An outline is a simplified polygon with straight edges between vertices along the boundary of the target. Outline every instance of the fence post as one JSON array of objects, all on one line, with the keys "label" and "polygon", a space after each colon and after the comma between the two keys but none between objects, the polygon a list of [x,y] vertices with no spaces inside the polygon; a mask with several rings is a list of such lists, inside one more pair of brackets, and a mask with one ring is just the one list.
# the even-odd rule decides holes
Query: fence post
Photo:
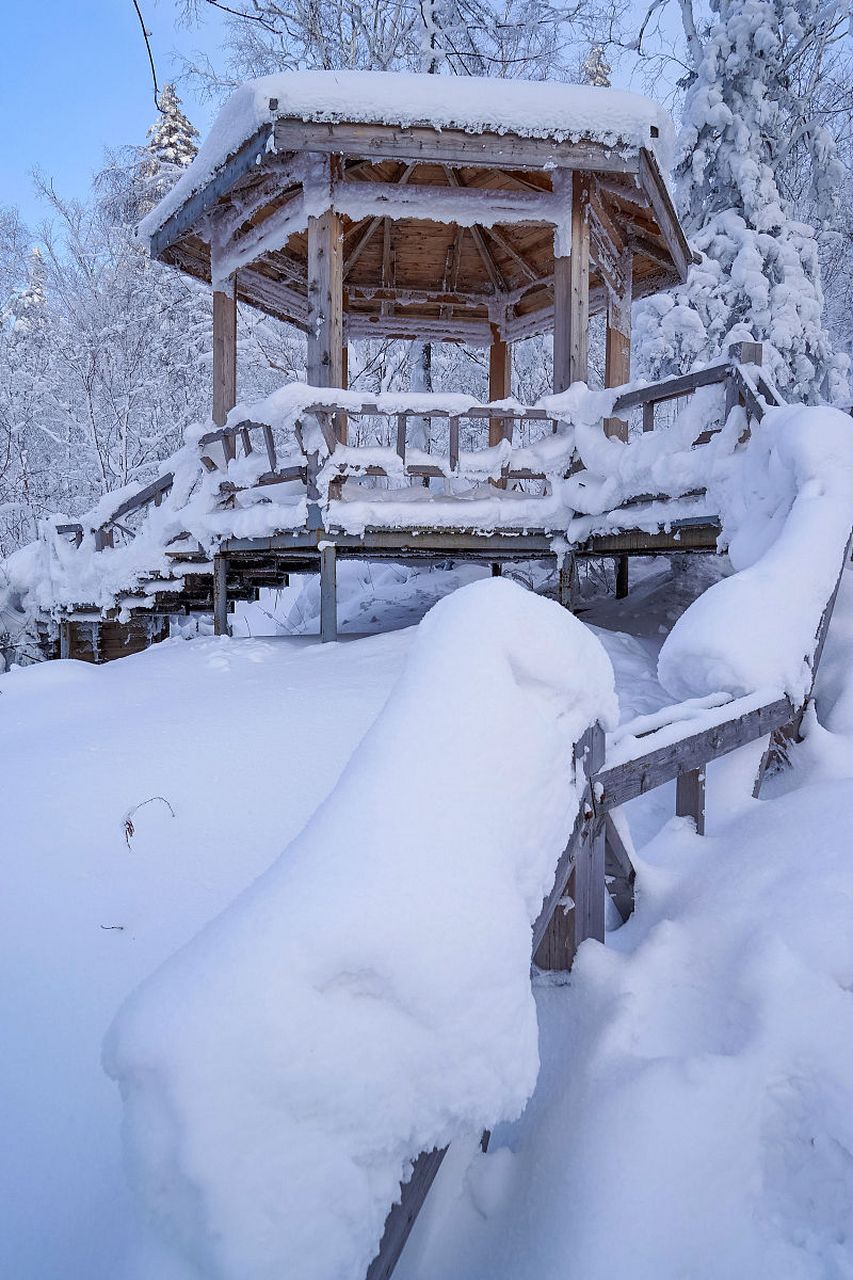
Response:
[{"label": "fence post", "polygon": [[321,644],[337,640],[336,560],[336,546],[330,542],[322,542],[319,547],[320,557],[320,634]]},{"label": "fence post", "polygon": [[698,835],[705,835],[705,765],[678,775],[676,783],[676,816],[689,817],[694,820]]},{"label": "fence post", "polygon": [[213,618],[214,636],[227,636],[229,632],[227,612],[228,608],[227,595],[227,557],[220,553],[216,553],[213,559]]}]

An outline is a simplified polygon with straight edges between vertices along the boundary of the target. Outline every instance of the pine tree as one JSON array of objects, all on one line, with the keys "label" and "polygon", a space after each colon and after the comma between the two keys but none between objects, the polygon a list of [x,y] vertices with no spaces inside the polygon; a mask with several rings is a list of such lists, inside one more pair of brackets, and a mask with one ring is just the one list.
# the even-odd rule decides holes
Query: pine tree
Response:
[{"label": "pine tree", "polygon": [[146,150],[151,160],[152,169],[159,171],[165,167],[186,168],[196,156],[198,132],[181,109],[181,102],[173,83],[166,83],[160,94],[160,115],[156,122],[150,126],[147,132],[148,140]]},{"label": "pine tree", "polygon": [[696,37],[695,71],[686,96],[676,173],[678,203],[692,246],[702,256],[683,287],[641,306],[636,327],[646,370],[653,378],[684,370],[722,354],[734,342],[751,339],[765,343],[765,359],[783,395],[792,400],[814,401],[824,393],[839,394],[846,362],[835,356],[822,322],[823,298],[814,228],[797,220],[781,186],[782,169],[799,147],[800,161],[810,168],[817,205],[826,209],[841,174],[832,139],[794,91],[793,62],[807,51],[819,23],[820,0],[712,0],[717,19],[704,41]]},{"label": "pine tree", "polygon": [[581,65],[581,78],[583,82],[595,87],[607,88],[611,87],[611,76],[612,68],[605,58],[603,48],[599,45],[592,45],[589,50]]}]

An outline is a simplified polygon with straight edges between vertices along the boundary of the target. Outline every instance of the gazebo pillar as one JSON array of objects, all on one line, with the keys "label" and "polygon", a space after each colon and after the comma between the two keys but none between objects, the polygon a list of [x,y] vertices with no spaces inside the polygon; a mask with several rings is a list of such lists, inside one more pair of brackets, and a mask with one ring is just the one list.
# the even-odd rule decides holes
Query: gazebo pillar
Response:
[{"label": "gazebo pillar", "polygon": [[236,403],[236,362],[237,340],[236,277],[232,277],[227,281],[215,282],[213,297],[213,364],[212,415],[215,426],[224,426],[228,413]]},{"label": "gazebo pillar", "polygon": [[557,170],[554,174],[554,190],[564,192],[571,205],[566,225],[557,227],[555,233],[554,277],[553,382],[555,392],[565,391],[573,382],[588,380],[589,270],[589,225],[587,211],[589,200],[589,181],[587,176],[579,172],[571,173]]},{"label": "gazebo pillar", "polygon": [[[605,388],[620,386],[630,381],[631,363],[632,253],[627,249],[620,257],[621,289],[617,292],[610,292],[608,299],[605,353]],[[628,429],[627,422],[617,418],[605,419],[604,427],[607,435],[627,441]]]},{"label": "gazebo pillar", "polygon": [[[511,395],[511,345],[499,337],[497,329],[493,327],[493,337],[489,352],[489,401],[508,399]],[[505,420],[500,418],[490,418],[489,423],[489,446],[498,445],[505,434]]]},{"label": "gazebo pillar", "polygon": [[341,217],[332,210],[326,210],[321,216],[309,218],[307,231],[308,245],[307,286],[308,299],[307,378],[310,385],[324,388],[341,387],[343,379],[343,253]]}]

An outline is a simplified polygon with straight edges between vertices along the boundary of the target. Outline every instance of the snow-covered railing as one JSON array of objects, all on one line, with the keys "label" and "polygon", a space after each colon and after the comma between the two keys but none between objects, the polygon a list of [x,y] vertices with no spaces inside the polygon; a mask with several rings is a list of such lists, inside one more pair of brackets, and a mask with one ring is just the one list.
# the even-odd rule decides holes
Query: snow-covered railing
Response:
[{"label": "snow-covered railing", "polygon": [[[350,475],[390,478],[401,476],[419,480],[434,478],[481,478],[486,473],[502,483],[517,480],[545,480],[545,472],[512,463],[511,450],[516,424],[532,423],[556,433],[560,420],[543,409],[514,405],[476,405],[453,412],[444,402],[448,397],[424,396],[417,407],[388,409],[372,400],[359,401],[358,406],[334,411],[326,400],[305,404],[295,425],[296,435],[306,457],[306,466],[278,469],[271,425],[248,420],[204,434],[198,441],[202,463],[209,472],[220,467],[210,446],[221,445],[223,466],[242,456],[248,458],[258,445],[266,450],[270,467],[254,484],[270,484],[301,477],[311,484],[326,459],[331,461],[331,484],[340,484]],[[388,424],[379,434],[394,441],[393,447],[349,445],[345,437],[348,420],[378,419]],[[419,435],[428,434],[434,418],[447,428],[447,456],[412,447],[413,427]],[[498,435],[498,441],[467,455],[460,449],[462,422]],[[305,427],[316,423],[321,438],[312,449]]]}]

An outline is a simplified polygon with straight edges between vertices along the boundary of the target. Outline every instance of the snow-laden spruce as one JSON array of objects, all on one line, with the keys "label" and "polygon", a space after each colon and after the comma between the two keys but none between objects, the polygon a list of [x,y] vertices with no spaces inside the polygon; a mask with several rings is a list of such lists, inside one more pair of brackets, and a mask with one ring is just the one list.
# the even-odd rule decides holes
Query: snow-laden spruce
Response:
[{"label": "snow-laden spruce", "polygon": [[792,163],[799,164],[797,182],[809,191],[816,216],[828,217],[842,172],[834,142],[809,99],[797,97],[798,68],[829,31],[823,0],[717,0],[715,22],[702,38],[694,30],[690,42],[693,73],[685,101],[676,172],[678,201],[684,226],[702,260],[690,270],[686,285],[639,305],[637,331],[640,350],[651,378],[686,371],[724,352],[731,344],[752,339],[765,342],[765,362],[786,400],[812,402],[820,397],[838,399],[846,392],[846,358],[836,356],[822,320],[824,303],[815,230],[804,220],[802,200],[796,209],[784,193],[792,187]]},{"label": "snow-laden spruce", "polygon": [[831,408],[791,406],[768,411],[737,460],[738,469],[714,483],[729,557],[736,572],[702,593],[678,620],[661,648],[658,670],[660,682],[675,698],[701,697],[721,690],[737,695],[764,689],[787,693],[798,704],[808,695],[818,626],[841,572],[853,522],[853,433],[849,416]]},{"label": "snow-laden spruce", "polygon": [[386,1215],[417,1154],[520,1115],[538,1075],[537,1019],[529,979],[531,928],[576,815],[580,795],[573,773],[573,744],[594,720],[613,726],[617,711],[611,662],[593,633],[563,609],[509,582],[487,579],[464,588],[435,606],[419,628],[406,670],[330,796],[278,861],[224,913],[132,996],[112,1027],[105,1051],[106,1068],[121,1084],[132,1178],[163,1228],[206,1273],[235,1280],[360,1280],[379,1243]]}]

